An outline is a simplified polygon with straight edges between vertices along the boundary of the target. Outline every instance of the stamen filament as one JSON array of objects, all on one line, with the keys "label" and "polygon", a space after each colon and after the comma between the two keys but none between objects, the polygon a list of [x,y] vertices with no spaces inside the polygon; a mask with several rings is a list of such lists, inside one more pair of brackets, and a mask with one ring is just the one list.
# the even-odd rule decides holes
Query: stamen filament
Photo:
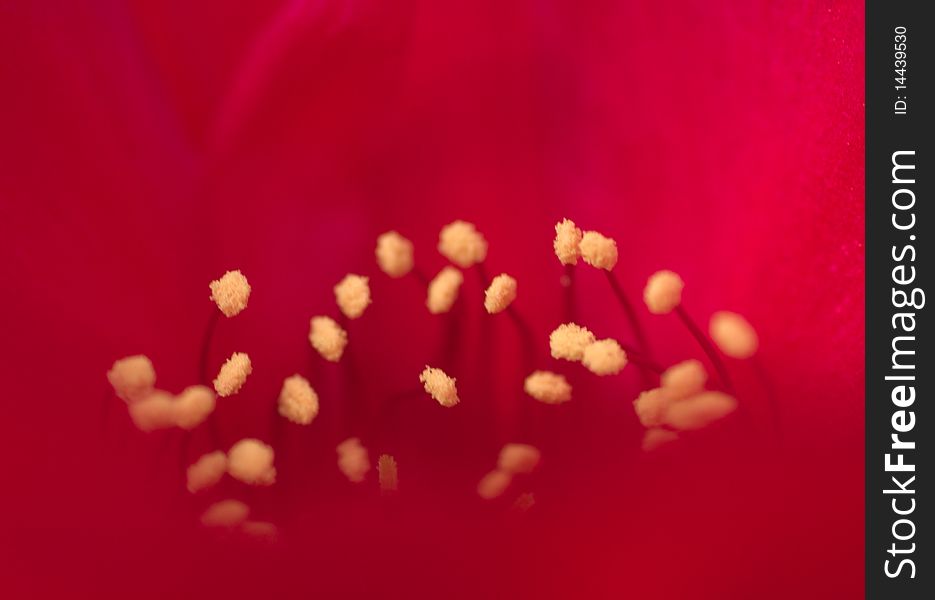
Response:
[{"label": "stamen filament", "polygon": [[724,364],[714,346],[694,321],[684,308],[680,303],[674,310],[683,323],[698,343],[703,351],[711,362],[717,372],[726,392],[732,396],[736,395],[732,381]]}]

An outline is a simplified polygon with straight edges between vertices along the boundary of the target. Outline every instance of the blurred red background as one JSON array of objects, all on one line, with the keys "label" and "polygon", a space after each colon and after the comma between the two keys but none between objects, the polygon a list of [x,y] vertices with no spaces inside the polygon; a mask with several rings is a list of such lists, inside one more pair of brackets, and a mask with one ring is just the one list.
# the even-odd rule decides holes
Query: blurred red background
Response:
[{"label": "blurred red background", "polygon": [[[4,483],[0,501],[0,593],[7,597],[331,597],[779,598],[858,597],[863,588],[863,4],[855,1],[512,2],[164,1],[32,2],[0,2],[0,248]],[[641,384],[635,368],[602,380],[547,357],[546,336],[563,318],[561,268],[551,251],[552,226],[564,216],[616,238],[622,255],[616,274],[636,299],[651,272],[670,267],[686,279],[685,306],[701,323],[718,308],[743,312],[761,333],[761,355],[781,398],[782,443],[773,441],[761,387],[745,363],[731,362],[745,413],[648,456],[639,450],[642,431],[631,406]],[[197,381],[201,335],[212,309],[206,283],[231,268],[242,269],[255,289],[246,312],[221,324],[211,350],[212,369],[234,350],[249,352],[256,368],[241,395],[219,401],[216,417],[225,446],[247,436],[270,439],[281,378],[298,371],[309,376],[322,398],[322,413],[310,428],[287,426],[277,450],[278,484],[265,490],[225,489],[281,529],[276,545],[220,539],[195,525],[210,496],[193,498],[184,491],[181,468],[209,448],[205,431],[196,431],[184,456],[179,432],[139,433],[103,377],[114,359],[141,351],[153,358],[161,386],[174,391]],[[438,229],[456,217],[474,222],[490,242],[487,272],[509,272],[521,282],[517,305],[541,343],[537,366],[567,373],[576,391],[572,404],[544,407],[517,393],[524,373],[514,324],[482,313],[478,277],[470,272],[453,318],[431,318],[416,279],[389,280],[374,267],[375,236],[394,227],[415,242],[417,264],[432,274],[445,263],[435,250]],[[313,356],[306,337],[311,314],[336,314],[331,288],[347,271],[371,275],[374,304],[350,329],[349,356],[360,382],[349,390],[340,369]],[[334,446],[352,432],[361,434],[373,460],[386,451],[399,461],[401,493],[390,502],[380,498],[373,479],[355,488],[336,471]],[[543,467],[494,503],[483,503],[473,490],[503,444],[521,437],[543,449]],[[582,265],[575,278],[580,321],[602,336],[630,336],[601,273]],[[389,396],[417,388],[418,371],[453,337],[462,405],[446,411],[421,394],[386,405]],[[640,307],[658,358],[667,364],[700,354],[674,318],[653,317]],[[523,491],[534,492],[537,505],[522,514],[509,508]]]}]

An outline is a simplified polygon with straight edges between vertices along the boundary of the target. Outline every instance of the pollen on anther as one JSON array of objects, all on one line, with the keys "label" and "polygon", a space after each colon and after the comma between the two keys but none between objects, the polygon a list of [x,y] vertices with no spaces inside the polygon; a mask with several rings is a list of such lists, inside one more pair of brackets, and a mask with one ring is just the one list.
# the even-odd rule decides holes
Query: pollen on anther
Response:
[{"label": "pollen on anther", "polygon": [[214,387],[220,397],[226,397],[237,393],[242,387],[246,381],[248,376],[252,373],[252,365],[249,357],[246,353],[238,352],[234,352],[221,368],[217,376],[214,381]]},{"label": "pollen on anther", "polygon": [[592,266],[609,271],[613,269],[618,260],[618,249],[614,240],[594,231],[589,231],[584,233],[579,244],[581,255],[584,262]]},{"label": "pollen on anther", "polygon": [[456,220],[442,228],[439,237],[438,249],[442,255],[455,264],[462,268],[468,268],[485,260],[487,251],[487,243],[484,237],[471,223],[460,220]]},{"label": "pollen on anther", "polygon": [[641,445],[642,450],[647,452],[652,451],[664,445],[677,440],[679,435],[676,432],[660,428],[653,428],[645,431]]},{"label": "pollen on anther", "polygon": [[537,448],[528,444],[514,443],[510,443],[503,446],[499,455],[498,460],[497,468],[505,472],[512,474],[527,474],[533,472],[538,465],[541,459],[541,453]]},{"label": "pollen on anther", "polygon": [[491,500],[502,495],[509,486],[512,480],[512,475],[499,469],[495,469],[486,474],[479,482],[477,486],[477,493],[482,499]]},{"label": "pollen on anther", "polygon": [[368,277],[348,273],[339,283],[334,286],[335,299],[342,313],[350,319],[358,319],[372,302]]},{"label": "pollen on anther", "polygon": [[755,354],[759,345],[757,333],[747,320],[742,316],[736,313],[727,311],[720,311],[711,316],[709,330],[710,334],[715,343],[725,355],[735,358],[742,359],[749,358]]},{"label": "pollen on anther", "polygon": [[584,349],[582,364],[593,373],[601,376],[617,374],[627,365],[627,355],[614,339],[602,339],[589,345]]},{"label": "pollen on anther", "polygon": [[386,493],[392,493],[398,491],[398,467],[396,461],[392,455],[384,454],[378,458],[378,473],[381,492]]},{"label": "pollen on anther", "polygon": [[561,324],[551,333],[549,338],[551,357],[572,361],[579,361],[583,358],[584,350],[587,346],[595,342],[595,335],[587,329],[574,323]]},{"label": "pollen on anther", "polygon": [[205,421],[213,412],[216,406],[216,397],[214,391],[204,385],[193,385],[183,390],[175,400],[174,409],[176,424],[181,428],[187,430],[193,429]]},{"label": "pollen on anther", "polygon": [[357,437],[353,437],[344,441],[335,448],[338,455],[338,468],[350,482],[355,483],[363,482],[371,467],[368,452]]},{"label": "pollen on anther", "polygon": [[382,271],[392,278],[399,278],[405,276],[414,268],[413,243],[395,231],[390,231],[379,235],[375,252],[378,265]]},{"label": "pollen on anther", "polygon": [[495,314],[506,310],[515,299],[517,295],[517,281],[512,277],[506,274],[500,274],[494,278],[485,293],[485,300],[484,305],[487,312],[491,314]]},{"label": "pollen on anther", "polygon": [[572,388],[564,376],[552,372],[539,370],[534,372],[527,377],[524,382],[524,391],[537,400],[546,404],[560,404],[571,400]]},{"label": "pollen on anther", "polygon": [[680,304],[682,291],[684,287],[684,281],[675,273],[668,270],[661,270],[650,276],[644,289],[644,301],[649,311],[654,314],[666,314],[672,311]]},{"label": "pollen on anther", "polygon": [[227,271],[222,277],[210,283],[211,297],[223,314],[228,317],[236,316],[247,307],[251,291],[251,287],[246,278],[239,270]]},{"label": "pollen on anther", "polygon": [[561,263],[565,265],[575,265],[581,254],[580,244],[583,236],[581,229],[578,228],[574,222],[568,219],[564,219],[555,225],[555,237],[553,243],[555,253]]},{"label": "pollen on anther", "polygon": [[285,379],[278,400],[278,410],[279,414],[294,423],[301,425],[308,425],[314,420],[319,411],[319,397],[308,381],[300,375],[296,374]]},{"label": "pollen on anther", "polygon": [[144,398],[153,391],[156,379],[156,374],[152,363],[149,358],[143,355],[135,355],[116,360],[107,374],[108,379],[118,397],[128,402],[133,402]]},{"label": "pollen on anther", "polygon": [[734,411],[738,405],[736,399],[725,393],[714,391],[706,391],[686,399],[671,404],[666,411],[664,420],[665,424],[679,430],[694,430],[702,428],[725,417]]},{"label": "pollen on anther", "polygon": [[217,502],[208,507],[201,516],[201,521],[203,525],[211,527],[219,527],[232,528],[237,526],[244,522],[248,516],[250,511],[249,507],[245,504],[237,500],[229,499]]},{"label": "pollen on anther", "polygon": [[701,362],[695,359],[690,359],[671,366],[661,374],[661,383],[667,394],[674,400],[682,399],[702,391],[707,380],[707,373]]},{"label": "pollen on anther", "polygon": [[435,314],[448,313],[458,296],[459,290],[463,282],[463,274],[457,269],[450,266],[445,266],[432,280],[428,286],[426,304],[430,313]]},{"label": "pollen on anther", "polygon": [[425,391],[442,406],[447,407],[452,407],[456,405],[460,402],[456,385],[456,380],[448,375],[440,369],[426,366],[419,378],[424,387]]},{"label": "pollen on anther", "polygon": [[220,481],[227,470],[227,457],[225,453],[221,451],[214,451],[200,457],[196,462],[189,466],[186,473],[187,486],[188,492],[195,493],[213,486]]},{"label": "pollen on anther", "polygon": [[246,484],[261,486],[272,485],[275,481],[277,472],[274,466],[274,451],[272,447],[256,439],[247,438],[239,441],[228,451],[228,472],[234,478]]},{"label": "pollen on anther", "polygon": [[313,347],[322,357],[331,362],[339,362],[348,343],[348,333],[343,329],[332,319],[326,316],[317,316],[310,319],[309,341]]}]

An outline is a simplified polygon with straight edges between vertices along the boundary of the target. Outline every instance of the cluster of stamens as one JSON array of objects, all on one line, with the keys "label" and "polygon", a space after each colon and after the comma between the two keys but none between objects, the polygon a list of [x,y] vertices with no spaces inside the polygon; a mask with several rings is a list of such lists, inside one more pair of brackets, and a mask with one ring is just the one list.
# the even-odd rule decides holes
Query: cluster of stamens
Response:
[{"label": "cluster of stamens", "polygon": [[[633,402],[636,415],[646,430],[641,447],[648,451],[678,439],[681,432],[700,430],[732,413],[738,405],[724,366],[714,347],[727,356],[741,359],[753,357],[758,347],[757,335],[747,321],[736,313],[721,311],[711,316],[708,339],[682,308],[683,280],[673,271],[661,270],[650,275],[642,292],[646,310],[655,316],[676,312],[699,343],[717,371],[723,390],[707,389],[709,376],[701,361],[692,358],[666,368],[655,367],[637,317],[613,272],[619,257],[616,241],[595,231],[583,231],[567,218],[555,225],[554,251],[560,263],[570,270],[581,259],[586,264],[604,271],[632,326],[639,345],[634,349],[610,338],[598,339],[588,328],[573,322],[560,323],[548,336],[549,353],[553,359],[580,363],[589,372],[600,377],[617,375],[630,363],[659,377],[659,385],[642,391]],[[212,389],[196,384],[175,395],[155,388],[155,369],[147,357],[139,355],[117,360],[107,376],[118,397],[125,401],[134,424],[144,432],[175,427],[190,430],[209,419],[218,400],[240,393],[254,369],[248,354],[235,351],[219,370]],[[514,306],[519,287],[516,279],[505,272],[486,282],[481,266],[488,253],[488,242],[472,223],[455,221],[441,229],[437,250],[450,262],[430,281],[419,277],[426,290],[426,307],[431,315],[447,314],[458,300],[464,276],[461,270],[476,267],[486,287],[483,302],[485,311],[492,315],[508,311],[524,334],[529,333]],[[247,486],[270,486],[276,479],[274,447],[254,438],[244,438],[226,452],[219,448],[198,458],[186,471],[187,489],[195,495],[218,484],[226,475]],[[476,486],[479,497],[489,500],[501,496],[518,476],[533,472],[542,460],[539,450],[530,444],[510,443],[503,446],[496,466]],[[305,376],[296,373],[284,379],[277,403],[278,415],[298,425],[309,426],[319,413],[319,395]],[[375,253],[378,269],[395,280],[416,272],[413,243],[394,230],[378,236]],[[310,317],[309,343],[324,361],[340,362],[347,352],[350,337],[342,324],[327,314]],[[221,314],[231,319],[246,310],[252,289],[241,271],[230,271],[209,285],[211,296]],[[233,528],[267,537],[276,531],[271,524],[248,521],[249,507],[231,498],[213,504],[201,516],[205,525]],[[360,318],[373,301],[367,275],[348,274],[333,287],[341,322]],[[564,375],[537,368],[522,379],[522,392],[546,405],[559,405],[572,400],[572,385]],[[364,482],[371,468],[368,452],[358,437],[350,437],[336,447],[338,468],[352,484]],[[455,378],[438,368],[428,366],[417,376],[426,393],[442,407],[453,409],[461,402]],[[398,465],[392,456],[383,454],[378,461],[379,484],[384,494],[398,491]],[[532,494],[524,491],[524,510],[532,506]]]}]

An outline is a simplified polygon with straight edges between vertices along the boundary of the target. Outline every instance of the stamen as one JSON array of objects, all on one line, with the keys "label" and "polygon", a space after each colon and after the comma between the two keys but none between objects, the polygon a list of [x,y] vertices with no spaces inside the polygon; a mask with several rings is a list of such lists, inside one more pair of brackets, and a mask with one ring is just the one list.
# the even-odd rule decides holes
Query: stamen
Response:
[{"label": "stamen", "polygon": [[398,469],[396,461],[391,455],[383,454],[378,458],[378,474],[381,493],[386,494],[391,494],[398,491]]},{"label": "stamen", "polygon": [[643,329],[634,307],[625,293],[616,277],[611,271],[607,271],[606,276],[612,290],[619,303],[622,308],[632,330],[640,352],[648,357],[651,353],[648,340]]},{"label": "stamen", "polygon": [[583,235],[581,230],[576,226],[574,222],[568,219],[564,219],[555,225],[555,230],[556,234],[553,242],[553,246],[555,253],[561,264],[568,266],[576,265],[578,259],[582,254],[580,247]]},{"label": "stamen", "polygon": [[391,278],[401,278],[414,269],[413,243],[395,231],[390,231],[379,235],[375,252],[379,268]]},{"label": "stamen", "polygon": [[495,277],[487,288],[485,294],[485,300],[484,305],[487,312],[491,314],[499,313],[507,309],[515,299],[517,295],[517,281],[512,277],[504,273]]},{"label": "stamen", "polygon": [[184,389],[174,402],[174,412],[177,426],[185,430],[191,430],[201,424],[214,412],[216,405],[216,396],[210,388],[202,385],[195,385]]},{"label": "stamen", "polygon": [[521,474],[528,474],[533,472],[541,461],[541,453],[536,447],[526,444],[514,443],[510,443],[503,446],[499,455],[498,460],[497,468],[502,471],[512,475]]},{"label": "stamen", "polygon": [[338,465],[339,469],[351,483],[356,483],[363,482],[371,467],[367,450],[361,444],[359,438],[353,437],[344,441],[335,448],[338,455]]},{"label": "stamen", "polygon": [[675,309],[677,315],[695,339],[714,367],[725,390],[731,395],[735,395],[733,384],[725,365],[710,341],[704,334],[680,303]]},{"label": "stamen", "polygon": [[462,268],[468,268],[484,261],[487,253],[487,243],[483,235],[477,231],[473,224],[460,220],[456,220],[443,228],[440,233],[438,247],[440,253],[452,262]]},{"label": "stamen", "polygon": [[709,332],[716,345],[724,354],[733,358],[744,359],[752,357],[758,349],[759,341],[756,332],[747,320],[739,314],[727,311],[719,311],[712,315],[709,325]]},{"label": "stamen", "polygon": [[643,451],[649,452],[669,443],[677,440],[679,436],[676,432],[660,428],[652,428],[645,432],[641,446]]},{"label": "stamen", "polygon": [[218,483],[222,479],[228,468],[226,454],[222,451],[218,450],[201,456],[196,462],[187,468],[186,473],[187,488],[189,492],[195,493],[211,487]]},{"label": "stamen", "polygon": [[228,499],[213,504],[206,509],[201,518],[201,523],[206,526],[213,527],[233,528],[244,522],[247,518],[250,512],[249,506],[237,500]]},{"label": "stamen", "polygon": [[143,355],[135,355],[116,360],[107,374],[108,379],[118,397],[129,403],[145,398],[153,392],[156,379],[156,374],[151,360]]},{"label": "stamen", "polygon": [[300,375],[296,374],[285,379],[278,400],[278,413],[290,421],[300,425],[309,425],[319,413],[319,399],[317,394],[310,384],[308,380]]},{"label": "stamen", "polygon": [[161,390],[154,390],[147,396],[128,405],[129,414],[134,424],[142,431],[147,432],[174,427],[176,423],[176,416],[174,408],[173,396],[169,393]]},{"label": "stamen", "polygon": [[443,407],[452,407],[456,405],[460,402],[458,395],[456,384],[456,379],[449,377],[445,372],[440,369],[426,366],[419,378],[424,387],[425,391]]},{"label": "stamen", "polygon": [[559,374],[546,371],[537,370],[528,376],[524,382],[524,391],[537,400],[546,404],[560,404],[571,400],[572,388],[565,377]]},{"label": "stamen", "polygon": [[274,451],[272,447],[254,438],[247,438],[239,441],[228,451],[228,472],[234,478],[249,485],[268,486],[275,483],[277,472],[274,466]]},{"label": "stamen", "polygon": [[718,391],[706,391],[692,397],[670,404],[665,413],[664,423],[678,430],[695,430],[703,428],[713,422],[721,419],[734,411],[737,407],[737,400],[732,396]]},{"label": "stamen", "polygon": [[217,376],[214,381],[214,387],[220,397],[227,397],[236,393],[240,390],[246,381],[248,376],[252,373],[252,365],[249,357],[246,353],[234,352],[221,368]]},{"label": "stamen", "polygon": [[633,401],[635,411],[642,425],[649,428],[656,427],[663,423],[668,408],[674,399],[667,394],[665,390],[661,388],[654,388],[640,393],[637,399]]},{"label": "stamen", "polygon": [[498,469],[495,469],[484,476],[477,485],[477,492],[480,497],[485,500],[492,500],[502,495],[509,486],[512,481],[512,475]]},{"label": "stamen", "polygon": [[595,267],[609,271],[613,269],[618,260],[618,251],[615,240],[604,236],[594,231],[589,231],[584,233],[579,245],[581,255],[585,263]]},{"label": "stamen", "polygon": [[567,323],[558,326],[550,335],[549,340],[551,356],[554,358],[578,362],[582,360],[585,348],[596,341],[594,334],[587,329],[574,323]]},{"label": "stamen", "polygon": [[339,362],[348,343],[348,333],[343,329],[332,319],[326,316],[311,317],[310,324],[309,341],[318,353],[325,359],[331,362]]},{"label": "stamen", "polygon": [[594,342],[585,348],[582,359],[582,364],[593,373],[601,376],[614,375],[620,372],[627,364],[627,355],[616,341],[608,338]]},{"label": "stamen", "polygon": [[699,360],[689,359],[668,368],[661,376],[661,383],[667,394],[674,400],[680,400],[703,391],[707,378],[707,373]]},{"label": "stamen", "polygon": [[226,272],[220,279],[212,281],[209,285],[211,292],[211,297],[223,314],[229,318],[237,315],[246,308],[251,292],[251,288],[245,276],[238,270]]},{"label": "stamen", "polygon": [[369,278],[354,274],[347,274],[339,283],[334,286],[334,295],[339,308],[348,319],[358,319],[372,302],[369,286]]},{"label": "stamen", "polygon": [[457,269],[450,266],[445,266],[428,285],[426,306],[431,314],[440,314],[449,312],[451,308],[458,296],[460,287],[463,282],[463,274]]},{"label": "stamen", "polygon": [[684,281],[675,273],[668,270],[662,270],[653,274],[648,280],[644,290],[644,301],[649,311],[653,314],[667,314],[676,308],[681,303],[681,294],[684,287]]},{"label": "stamen", "polygon": [[278,535],[278,529],[274,524],[263,521],[246,521],[241,524],[240,529],[242,533],[252,538],[269,542],[275,541]]}]

